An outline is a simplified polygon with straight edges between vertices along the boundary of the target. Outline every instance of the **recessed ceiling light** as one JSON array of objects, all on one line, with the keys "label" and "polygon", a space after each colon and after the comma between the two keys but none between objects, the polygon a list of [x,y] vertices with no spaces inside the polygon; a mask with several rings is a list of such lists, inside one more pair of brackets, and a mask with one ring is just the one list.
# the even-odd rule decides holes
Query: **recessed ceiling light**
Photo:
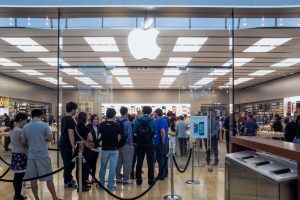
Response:
[{"label": "recessed ceiling light", "polygon": [[271,73],[275,72],[277,70],[258,70],[250,74],[248,75],[250,76],[263,76],[268,74]]},{"label": "recessed ceiling light", "polygon": [[69,75],[75,75],[79,76],[80,75],[85,75],[80,71],[78,70],[80,69],[72,68],[62,68],[64,69],[60,69],[60,70]]},{"label": "recessed ceiling light", "polygon": [[125,64],[122,57],[100,57],[101,61],[103,62],[105,66],[125,66]]},{"label": "recessed ceiling light", "polygon": [[214,71],[208,74],[208,75],[212,76],[221,75],[225,75],[231,71],[231,69],[215,69]]},{"label": "recessed ceiling light", "polygon": [[198,89],[204,87],[201,85],[189,85],[189,88],[192,89]]},{"label": "recessed ceiling light", "polygon": [[126,88],[134,88],[134,86],[132,85],[124,85],[121,87]]},{"label": "recessed ceiling light", "polygon": [[236,85],[249,81],[255,79],[253,78],[239,78],[234,81],[234,85]]},{"label": "recessed ceiling light", "polygon": [[187,66],[188,64],[192,59],[193,58],[187,57],[170,57],[168,62],[167,66]]},{"label": "recessed ceiling light", "polygon": [[287,67],[300,63],[300,58],[290,58],[286,59],[272,65],[270,66],[273,67]]},{"label": "recessed ceiling light", "polygon": [[220,89],[226,88],[230,88],[232,86],[226,85],[222,86],[219,86]]},{"label": "recessed ceiling light", "polygon": [[180,74],[182,72],[177,68],[165,68],[163,75],[166,76],[176,76]]},{"label": "recessed ceiling light", "polygon": [[87,85],[97,85],[98,83],[91,79],[92,78],[86,77],[73,77],[76,79]]},{"label": "recessed ceiling light", "polygon": [[112,75],[117,76],[128,76],[129,75],[128,70],[128,68],[113,68],[111,71]]},{"label": "recessed ceiling light", "polygon": [[84,37],[84,38],[86,41],[94,51],[109,52],[119,52],[119,50],[114,37]]},{"label": "recessed ceiling light", "polygon": [[115,77],[117,81],[118,81],[120,85],[133,85],[132,81],[130,77]]},{"label": "recessed ceiling light", "polygon": [[159,85],[163,86],[164,84],[164,86],[168,85],[172,85],[173,83],[176,79],[176,77],[162,77],[160,81]]},{"label": "recessed ceiling light", "polygon": [[[57,85],[57,79],[50,77],[39,77],[39,79],[52,83],[56,85]],[[60,83],[58,83],[62,85],[66,84],[68,84],[60,80]]]},{"label": "recessed ceiling light", "polygon": [[64,85],[63,88],[74,88],[74,86],[70,85]]},{"label": "recessed ceiling light", "polygon": [[26,73],[24,74],[35,76],[40,75],[44,75],[44,74],[39,72],[35,70],[16,70],[22,73]]},{"label": "recessed ceiling light", "polygon": [[[57,58],[37,58],[40,60],[52,66],[57,66]],[[60,58],[59,59],[59,64],[62,66],[70,66],[70,65]]]},{"label": "recessed ceiling light", "polygon": [[170,88],[170,85],[159,85],[158,88],[164,89],[169,88]]},{"label": "recessed ceiling light", "polygon": [[[255,58],[234,58],[234,64],[237,68],[238,67],[242,66],[249,62],[253,60]],[[232,65],[232,59],[231,59],[226,63],[222,65],[225,67],[227,67]]]},{"label": "recessed ceiling light", "polygon": [[206,37],[178,37],[175,45],[173,51],[176,52],[196,52],[200,50],[201,46],[205,43],[208,38]]},{"label": "recessed ceiling light", "polygon": [[195,83],[193,84],[196,85],[205,85],[210,83],[217,79],[218,78],[203,78],[201,79]]},{"label": "recessed ceiling light", "polygon": [[25,52],[48,52],[48,50],[30,38],[28,37],[2,37],[1,39],[12,45],[13,45]]},{"label": "recessed ceiling light", "polygon": [[91,88],[103,88],[103,86],[99,85],[92,85]]},{"label": "recessed ceiling light", "polygon": [[244,50],[243,52],[268,52],[281,45],[292,39],[293,38],[262,38],[251,46]]},{"label": "recessed ceiling light", "polygon": [[0,58],[0,65],[5,66],[21,66],[23,65],[14,62],[8,59],[4,58]]}]

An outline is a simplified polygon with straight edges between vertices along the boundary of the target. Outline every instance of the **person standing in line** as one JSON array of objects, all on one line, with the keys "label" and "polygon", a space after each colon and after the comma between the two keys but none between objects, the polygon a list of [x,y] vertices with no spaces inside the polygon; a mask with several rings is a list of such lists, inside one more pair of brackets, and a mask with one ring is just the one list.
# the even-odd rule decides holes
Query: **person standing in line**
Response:
[{"label": "person standing in line", "polygon": [[158,163],[159,171],[159,180],[163,180],[168,177],[168,167],[167,163],[166,164],[165,168],[163,168],[165,164],[167,161],[168,163],[167,155],[169,151],[169,147],[168,128],[168,124],[167,120],[162,117],[163,113],[162,109],[159,108],[155,109],[157,133],[155,138],[156,158]]},{"label": "person standing in line", "polygon": [[[133,143],[134,151],[132,163],[131,177],[129,178],[133,179],[136,179],[135,174],[135,170],[137,158],[137,139],[136,135],[133,134]],[[131,124],[132,128],[133,131],[134,122],[135,118],[134,115],[128,115],[128,118]]]},{"label": "person standing in line", "polygon": [[231,113],[225,120],[223,127],[224,127],[225,131],[226,147],[227,153],[231,152],[230,151],[230,145],[229,147],[230,141],[230,130],[232,130],[232,135],[236,135],[237,133],[237,126],[236,121],[232,115],[234,114]]},{"label": "person standing in line", "polygon": [[27,199],[26,197],[21,195],[22,185],[22,181],[25,174],[27,162],[27,150],[26,146],[22,144],[21,136],[22,134],[22,128],[26,125],[28,117],[27,114],[21,112],[16,115],[15,120],[11,120],[11,129],[10,136],[12,147],[11,169],[14,173],[13,185],[15,191],[14,200],[22,200]]},{"label": "person standing in line", "polygon": [[[117,183],[130,184],[131,184],[130,176],[131,174],[133,157],[134,153],[133,140],[133,135],[131,122],[128,119],[128,108],[122,106],[120,110],[121,116],[117,121],[120,124],[121,128],[122,133],[123,131],[124,142],[123,146],[119,146],[119,156],[117,165],[117,169],[116,173]],[[122,180],[121,172],[122,166],[123,168],[123,178]]]},{"label": "person standing in line", "polygon": [[[43,113],[41,109],[34,109],[31,113],[32,118],[31,122],[24,126],[22,134],[22,142],[24,145],[28,145],[28,154],[26,172],[25,178],[33,178],[47,174],[52,173],[52,164],[49,155],[47,142],[51,142],[53,138],[52,133],[50,129],[48,124],[42,121]],[[52,175],[39,179],[41,181],[46,181],[48,189],[51,194],[53,200],[62,200],[58,198],[56,193]],[[35,200],[40,200],[38,193],[38,187],[37,180],[31,181],[31,186],[32,190]]]},{"label": "person standing in line", "polygon": [[148,174],[148,185],[150,186],[154,184],[154,160],[155,146],[156,126],[156,121],[150,118],[150,114],[152,113],[152,108],[149,106],[144,106],[142,111],[142,115],[139,119],[135,121],[133,131],[137,138],[137,157],[136,176],[136,180],[137,186],[141,186],[143,181],[142,178],[142,169],[145,156],[145,154],[147,158]]},{"label": "person standing in line", "polygon": [[245,126],[244,135],[247,136],[256,136],[256,133],[259,128],[256,122],[253,118],[253,115],[252,114],[248,114],[247,121],[245,122]]},{"label": "person standing in line", "polygon": [[[218,134],[220,130],[220,124],[219,126],[220,120],[219,116],[216,115],[216,113],[213,113],[213,115],[211,119],[211,148],[213,152],[214,156],[214,165],[216,165],[217,166],[219,162],[218,153],[218,142],[219,138]],[[210,160],[211,152],[209,151],[207,151],[207,156],[206,160],[208,165],[210,164],[211,158]],[[207,144],[208,140],[206,139],[205,140],[205,144],[207,150]]]},{"label": "person standing in line", "polygon": [[70,102],[66,104],[66,112],[67,112],[61,121],[61,135],[59,143],[60,152],[62,157],[63,163],[65,166],[63,174],[64,180],[64,188],[70,188],[74,189],[78,187],[76,183],[73,179],[72,172],[75,167],[75,163],[70,163],[75,156],[75,130],[76,122],[74,118],[76,111],[78,107],[76,103],[72,102]]},{"label": "person standing in line", "polygon": [[[90,155],[92,150],[90,150],[94,147],[93,138],[93,137],[90,130],[86,125],[87,121],[87,114],[84,112],[80,112],[78,115],[78,123],[75,127],[75,143],[80,142],[84,142],[85,144],[84,143],[83,155],[87,162],[86,161],[87,166],[83,164],[82,165],[82,191],[84,192],[89,191],[88,181],[89,173],[89,167],[90,167],[92,163],[88,156]],[[76,177],[78,183],[79,181],[79,169],[78,162],[76,162]],[[79,189],[80,188],[76,189],[79,190]]]},{"label": "person standing in line", "polygon": [[284,140],[288,142],[293,142],[293,141],[295,137],[296,132],[295,129],[295,122],[293,118],[292,117],[290,118],[285,119],[289,121],[286,121],[286,126],[284,130]]},{"label": "person standing in line", "polygon": [[179,120],[177,121],[175,126],[176,134],[178,138],[180,153],[181,156],[183,156],[187,155],[187,132],[186,134],[187,127],[186,123],[182,120],[184,120],[183,116],[179,116]]},{"label": "person standing in line", "polygon": [[293,141],[295,143],[300,144],[300,102],[297,102],[296,105],[296,110],[294,114],[295,120],[294,118],[295,124],[295,137]]},{"label": "person standing in line", "polygon": [[[9,132],[10,130],[10,120],[11,122],[9,115],[8,117],[7,113],[4,113],[4,123],[5,127],[8,127],[3,131],[5,132]],[[9,151],[9,147],[8,147],[10,143],[10,138],[9,136],[5,136],[5,138],[4,147],[5,151]]]},{"label": "person standing in line", "polygon": [[[100,152],[99,145],[99,141],[101,136],[100,132],[99,119],[98,115],[94,114],[92,115],[91,116],[91,124],[88,124],[87,127],[89,128],[92,135],[94,147],[86,156],[87,161],[88,159],[89,166],[92,172],[93,176],[95,176],[96,170],[97,161],[99,156],[99,150]],[[93,183],[93,180],[91,180],[90,183]]]},{"label": "person standing in line", "polygon": [[176,131],[175,127],[176,123],[176,117],[174,116],[173,115],[170,119],[170,127],[169,131],[170,141],[170,147],[173,148],[173,154],[176,155],[176,139],[177,141],[176,135]]},{"label": "person standing in line", "polygon": [[119,141],[121,137],[121,129],[120,125],[116,122],[115,123],[116,117],[116,110],[113,108],[108,108],[106,112],[106,121],[100,123],[100,130],[101,136],[100,141],[102,141],[102,147],[101,164],[99,176],[100,182],[103,186],[105,182],[105,176],[108,163],[109,161],[109,171],[108,184],[107,186],[108,190],[113,191],[115,190],[115,182],[116,168],[118,160],[119,152],[118,147]]}]

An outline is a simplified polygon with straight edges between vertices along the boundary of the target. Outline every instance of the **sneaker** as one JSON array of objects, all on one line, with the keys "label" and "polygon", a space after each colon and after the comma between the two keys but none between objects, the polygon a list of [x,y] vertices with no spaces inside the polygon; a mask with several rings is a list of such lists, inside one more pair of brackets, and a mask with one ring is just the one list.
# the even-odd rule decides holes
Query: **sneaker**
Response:
[{"label": "sneaker", "polygon": [[118,184],[122,184],[123,182],[123,180],[121,179],[117,179],[116,182]]},{"label": "sneaker", "polygon": [[78,187],[78,186],[71,181],[71,182],[68,183],[64,185],[64,188],[74,189]]},{"label": "sneaker", "polygon": [[26,200],[28,198],[26,197],[21,195],[18,197],[14,196],[13,200]]},{"label": "sneaker", "polygon": [[128,180],[124,180],[123,183],[125,185],[133,183],[132,182],[130,179]]},{"label": "sneaker", "polygon": [[[82,190],[82,192],[86,192],[90,190],[90,188],[88,187],[83,187]],[[79,188],[77,188],[77,192],[79,192]]]}]

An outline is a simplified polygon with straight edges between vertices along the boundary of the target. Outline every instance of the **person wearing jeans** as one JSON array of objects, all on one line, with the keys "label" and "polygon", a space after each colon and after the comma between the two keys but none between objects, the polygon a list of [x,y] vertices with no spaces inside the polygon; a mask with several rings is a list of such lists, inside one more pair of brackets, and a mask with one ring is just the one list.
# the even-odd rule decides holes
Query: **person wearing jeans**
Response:
[{"label": "person wearing jeans", "polygon": [[101,165],[99,176],[100,182],[103,186],[105,182],[105,178],[106,170],[108,162],[109,162],[109,171],[108,184],[107,186],[108,190],[113,191],[115,190],[115,182],[116,168],[119,154],[118,145],[121,135],[121,129],[120,125],[116,122],[115,121],[116,111],[112,108],[108,108],[106,112],[106,121],[100,123],[100,127],[99,128],[101,135],[100,141],[102,141]]},{"label": "person wearing jeans", "polygon": [[175,126],[176,134],[178,137],[179,147],[181,156],[187,155],[187,132],[186,134],[187,127],[186,123],[184,121],[183,122],[184,118],[183,116],[179,116],[179,120],[177,121]]}]

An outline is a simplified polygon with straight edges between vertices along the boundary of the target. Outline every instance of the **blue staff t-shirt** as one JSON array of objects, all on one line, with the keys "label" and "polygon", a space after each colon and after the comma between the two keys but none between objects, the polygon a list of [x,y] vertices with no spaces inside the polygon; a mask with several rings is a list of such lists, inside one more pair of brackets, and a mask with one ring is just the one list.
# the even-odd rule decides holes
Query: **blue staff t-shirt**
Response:
[{"label": "blue staff t-shirt", "polygon": [[168,144],[168,124],[166,119],[162,117],[159,117],[156,121],[157,132],[155,140],[155,144],[161,144],[162,142],[161,133],[160,135],[160,131],[163,127],[165,130],[165,144]]}]

